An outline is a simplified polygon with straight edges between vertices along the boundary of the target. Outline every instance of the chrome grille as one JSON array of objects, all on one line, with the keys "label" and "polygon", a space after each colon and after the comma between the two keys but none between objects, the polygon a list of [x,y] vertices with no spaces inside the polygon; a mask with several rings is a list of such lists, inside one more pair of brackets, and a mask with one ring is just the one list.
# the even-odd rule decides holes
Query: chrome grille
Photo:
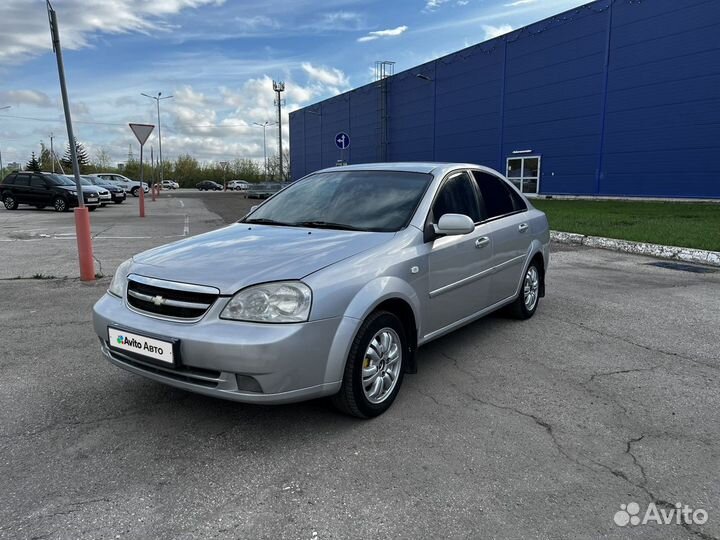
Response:
[{"label": "chrome grille", "polygon": [[207,311],[217,298],[220,291],[212,287],[161,280],[132,274],[128,278],[127,301],[130,306],[144,313],[164,318],[189,321],[201,318]]}]

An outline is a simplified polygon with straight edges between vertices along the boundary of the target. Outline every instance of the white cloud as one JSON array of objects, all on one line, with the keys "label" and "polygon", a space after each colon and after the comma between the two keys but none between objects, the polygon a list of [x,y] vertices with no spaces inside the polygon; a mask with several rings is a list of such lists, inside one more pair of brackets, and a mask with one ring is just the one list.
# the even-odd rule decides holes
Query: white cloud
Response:
[{"label": "white cloud", "polygon": [[464,6],[468,4],[469,2],[469,0],[458,0],[457,3],[458,6]]},{"label": "white cloud", "polygon": [[330,86],[337,87],[344,87],[349,86],[349,81],[347,76],[340,70],[336,68],[329,68],[317,66],[313,66],[312,64],[306,62],[301,64],[302,69],[306,72],[311,79]]},{"label": "white cloud", "polygon": [[483,25],[483,29],[485,33],[484,39],[487,40],[506,34],[512,31],[513,27],[508,24],[503,24],[498,26],[488,25]]},{"label": "white cloud", "polygon": [[359,42],[366,42],[375,40],[384,37],[391,37],[398,36],[408,30],[408,27],[404,25],[392,29],[388,29],[377,31],[373,31],[369,32],[366,36],[361,37],[356,40]]},{"label": "white cloud", "polygon": [[538,0],[516,0],[516,1],[509,3],[503,5],[506,7],[512,7],[529,4],[534,3]]},{"label": "white cloud", "polygon": [[[177,13],[186,8],[195,8],[205,5],[222,4],[224,0],[114,0],[94,1],[90,6],[86,0],[66,0],[55,7],[59,21],[61,42],[64,49],[78,49],[88,46],[93,35],[103,33],[116,33],[163,31],[169,28],[163,18]],[[19,63],[32,56],[51,50],[50,36],[45,5],[43,2],[29,2],[25,0],[1,0],[0,5],[0,20],[3,28],[0,34],[0,63]]]},{"label": "white cloud", "polygon": [[427,0],[426,3],[425,7],[425,11],[431,11],[435,10],[441,6],[443,4],[448,2],[450,0]]},{"label": "white cloud", "polygon": [[51,99],[46,93],[34,90],[12,90],[10,91],[0,92],[0,104],[5,105],[28,105],[45,108],[50,108],[55,107],[55,103]]}]

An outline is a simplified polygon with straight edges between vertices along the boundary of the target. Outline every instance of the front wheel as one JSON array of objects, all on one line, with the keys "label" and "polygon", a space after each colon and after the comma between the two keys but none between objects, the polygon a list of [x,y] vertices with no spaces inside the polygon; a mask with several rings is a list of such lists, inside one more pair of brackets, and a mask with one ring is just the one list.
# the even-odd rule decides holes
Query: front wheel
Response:
[{"label": "front wheel", "polygon": [[137,187],[133,187],[131,191],[132,196],[137,197],[139,196],[139,188]]},{"label": "front wheel", "polygon": [[61,197],[56,197],[53,202],[53,206],[56,212],[64,212],[68,210],[68,205],[66,200]]},{"label": "front wheel", "polygon": [[346,364],[341,389],[332,399],[335,406],[343,412],[361,418],[368,418],[380,415],[391,406],[399,391],[403,378],[406,354],[409,350],[403,325],[397,316],[389,312],[380,311],[372,314],[363,322],[353,342]]},{"label": "front wheel", "polygon": [[115,204],[122,204],[124,201],[124,199],[119,199],[114,201]]},{"label": "front wheel", "polygon": [[541,276],[541,270],[537,261],[532,261],[526,270],[520,290],[516,299],[510,306],[510,312],[514,318],[523,320],[528,319],[533,316],[537,308],[540,296]]},{"label": "front wheel", "polygon": [[97,208],[97,206],[89,206],[91,207],[87,207],[89,212],[92,212],[96,210]]}]

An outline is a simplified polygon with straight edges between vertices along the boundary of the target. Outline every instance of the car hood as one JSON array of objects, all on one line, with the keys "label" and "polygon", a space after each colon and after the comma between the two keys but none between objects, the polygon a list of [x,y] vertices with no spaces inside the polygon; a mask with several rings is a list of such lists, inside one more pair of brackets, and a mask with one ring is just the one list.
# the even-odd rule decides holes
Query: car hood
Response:
[{"label": "car hood", "polygon": [[[84,192],[91,193],[99,193],[99,189],[93,186],[87,186],[83,185],[82,187],[82,191]],[[76,186],[74,185],[71,186],[67,185],[60,185],[56,187],[58,187],[62,189],[64,189],[68,191],[76,191]]]},{"label": "car hood", "polygon": [[247,286],[263,282],[300,279],[327,266],[387,242],[395,233],[341,231],[335,230],[272,226],[253,224],[235,224],[224,228],[153,249],[136,256],[130,272],[148,277],[217,287],[224,294],[232,294]]}]

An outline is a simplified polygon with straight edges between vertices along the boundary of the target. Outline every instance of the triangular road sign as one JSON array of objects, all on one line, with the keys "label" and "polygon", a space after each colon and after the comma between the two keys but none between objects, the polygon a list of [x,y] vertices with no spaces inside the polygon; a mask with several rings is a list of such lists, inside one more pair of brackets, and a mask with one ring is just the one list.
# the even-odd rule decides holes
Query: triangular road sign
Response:
[{"label": "triangular road sign", "polygon": [[135,135],[140,144],[140,145],[144,145],[155,126],[154,125],[144,124],[130,123],[129,125],[131,129]]}]

